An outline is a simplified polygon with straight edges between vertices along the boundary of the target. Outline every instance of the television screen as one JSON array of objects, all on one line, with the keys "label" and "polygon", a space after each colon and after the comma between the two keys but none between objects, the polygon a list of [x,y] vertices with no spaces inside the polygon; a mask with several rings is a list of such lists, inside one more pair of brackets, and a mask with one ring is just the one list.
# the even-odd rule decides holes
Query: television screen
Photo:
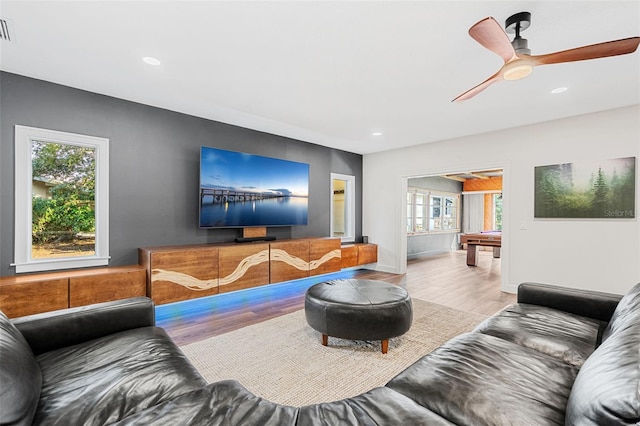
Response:
[{"label": "television screen", "polygon": [[201,147],[200,166],[200,199],[199,220],[201,228],[307,225],[308,211],[309,164],[207,147]]}]

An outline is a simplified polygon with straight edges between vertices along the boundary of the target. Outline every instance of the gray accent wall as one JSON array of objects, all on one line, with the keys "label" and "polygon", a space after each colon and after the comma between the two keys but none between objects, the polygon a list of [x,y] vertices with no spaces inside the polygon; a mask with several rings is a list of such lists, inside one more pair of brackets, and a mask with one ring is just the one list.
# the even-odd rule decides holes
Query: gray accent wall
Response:
[{"label": "gray accent wall", "polygon": [[8,73],[0,72],[0,276],[13,275],[14,247],[14,125],[21,125],[108,138],[110,142],[110,243],[111,267],[138,263],[137,251],[139,247],[163,245],[230,242],[241,235],[241,229],[222,229],[202,230],[198,228],[199,152],[201,145],[301,162],[310,163],[309,209],[307,226],[268,228],[267,233],[279,239],[328,236],[330,225],[330,172],[356,176],[356,239],[362,235],[362,159],[361,155],[192,116]]}]

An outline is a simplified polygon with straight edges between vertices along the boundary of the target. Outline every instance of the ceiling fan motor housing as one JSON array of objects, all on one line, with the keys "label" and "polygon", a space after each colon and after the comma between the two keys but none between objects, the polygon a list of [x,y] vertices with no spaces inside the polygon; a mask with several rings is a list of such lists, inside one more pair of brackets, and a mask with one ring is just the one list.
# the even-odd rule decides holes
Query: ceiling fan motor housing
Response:
[{"label": "ceiling fan motor housing", "polygon": [[528,40],[520,37],[520,32],[526,30],[531,24],[531,12],[522,12],[515,14],[506,19],[505,24],[506,33],[515,33],[515,38],[511,43],[516,53],[530,55],[531,51],[528,47]]},{"label": "ceiling fan motor housing", "polygon": [[520,37],[516,37],[511,43],[514,49],[517,54],[522,54],[531,55],[531,51],[528,47],[528,40]]},{"label": "ceiling fan motor housing", "polygon": [[505,28],[507,33],[515,33],[518,37],[520,31],[524,31],[530,26],[531,22],[531,12],[521,12],[516,14],[515,14],[506,19],[505,24]]}]

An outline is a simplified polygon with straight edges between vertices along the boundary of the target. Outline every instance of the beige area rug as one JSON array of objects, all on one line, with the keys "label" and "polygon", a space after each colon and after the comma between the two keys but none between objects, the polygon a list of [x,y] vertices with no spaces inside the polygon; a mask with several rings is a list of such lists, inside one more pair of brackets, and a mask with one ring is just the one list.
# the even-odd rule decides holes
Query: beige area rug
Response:
[{"label": "beige area rug", "polygon": [[381,354],[380,341],[367,342],[347,340],[329,337],[329,347],[321,346],[321,336],[307,324],[302,310],[218,336],[180,347],[209,383],[234,378],[256,395],[281,404],[296,406],[333,401],[357,395],[383,385],[414,362],[454,336],[471,330],[486,317],[481,315],[468,313],[413,298],[414,319],[411,329],[404,335],[390,340],[388,354]]}]

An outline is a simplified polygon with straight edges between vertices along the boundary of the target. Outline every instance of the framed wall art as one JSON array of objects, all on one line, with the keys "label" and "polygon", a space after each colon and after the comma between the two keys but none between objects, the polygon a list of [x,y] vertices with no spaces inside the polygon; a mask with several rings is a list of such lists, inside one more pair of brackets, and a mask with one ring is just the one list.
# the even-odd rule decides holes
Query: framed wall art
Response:
[{"label": "framed wall art", "polygon": [[535,189],[534,218],[568,218],[631,219],[635,218],[636,177],[636,157],[631,157],[594,161],[584,161],[535,167]]}]

